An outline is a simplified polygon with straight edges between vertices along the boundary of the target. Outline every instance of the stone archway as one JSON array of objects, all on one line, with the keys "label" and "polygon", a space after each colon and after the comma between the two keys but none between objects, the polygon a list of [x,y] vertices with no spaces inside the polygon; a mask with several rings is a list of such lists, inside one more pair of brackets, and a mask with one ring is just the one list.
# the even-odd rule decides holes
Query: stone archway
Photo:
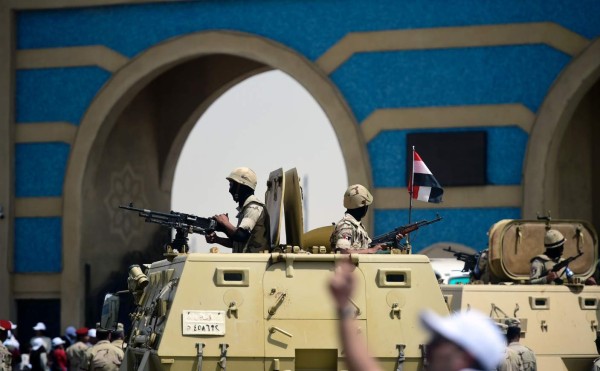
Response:
[{"label": "stone archway", "polygon": [[[137,227],[121,220],[121,233],[115,233],[107,223],[115,219],[110,210],[116,202],[126,201],[120,196],[137,198],[158,208],[169,208],[171,169],[192,122],[226,89],[247,77],[270,68],[280,69],[302,84],[322,107],[331,122],[341,147],[347,169],[349,182],[371,186],[371,174],[365,143],[355,119],[340,93],[324,73],[310,61],[285,46],[257,36],[235,32],[216,31],[197,33],[174,39],[150,48],[123,67],[108,81],[89,107],[81,123],[72,149],[64,185],[63,224],[63,271],[61,281],[62,324],[82,321],[84,302],[83,282],[84,274],[83,264],[87,262],[102,275],[106,275],[120,255],[118,250],[123,246],[138,246],[150,243],[151,235],[145,238],[132,236]],[[193,82],[203,82],[200,86]]]},{"label": "stone archway", "polygon": [[[567,165],[564,160],[571,155],[566,152],[573,148],[573,142],[586,134],[566,134],[568,128],[574,128],[577,121],[581,121],[581,115],[586,116],[585,120],[591,120],[593,113],[583,113],[590,105],[588,100],[593,100],[597,93],[600,76],[600,39],[592,43],[563,70],[551,88],[538,113],[531,132],[524,165],[524,181],[523,218],[535,218],[537,212],[543,213],[550,210],[554,217],[584,218],[591,217],[595,219],[595,224],[598,229],[598,202],[596,198],[594,207],[595,211],[581,214],[573,213],[569,207],[561,206],[561,199],[565,200],[565,187],[576,185],[577,179],[567,179],[564,175]],[[592,188],[577,197],[578,203],[592,203]],[[581,172],[589,171],[581,168]],[[576,170],[571,164],[571,169]]]}]

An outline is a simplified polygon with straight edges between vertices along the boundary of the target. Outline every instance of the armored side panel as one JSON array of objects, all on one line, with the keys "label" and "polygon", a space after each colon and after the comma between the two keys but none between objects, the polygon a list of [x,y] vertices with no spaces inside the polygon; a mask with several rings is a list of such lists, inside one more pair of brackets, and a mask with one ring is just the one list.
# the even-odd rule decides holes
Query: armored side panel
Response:
[{"label": "armored side panel", "polygon": [[267,183],[267,190],[265,193],[265,203],[266,209],[269,215],[270,224],[271,240],[274,247],[280,244],[280,221],[282,220],[283,212],[283,202],[285,191],[285,179],[283,169],[281,168],[270,173]]},{"label": "armored side panel", "polygon": [[[338,336],[338,318],[328,290],[328,283],[333,274],[336,261],[349,256],[329,254],[275,254],[192,254],[178,257],[172,262],[154,263],[149,271],[150,284],[145,289],[140,308],[133,315],[134,327],[122,371],[216,370],[224,366],[229,370],[347,370]],[[357,325],[365,337],[371,354],[376,357],[386,370],[396,370],[400,347],[405,349],[404,371],[422,369],[421,345],[426,342],[426,332],[419,326],[418,313],[426,307],[444,315],[448,310],[427,257],[416,255],[356,255],[351,258],[357,266],[355,274],[359,287],[354,298]]]},{"label": "armored side panel", "polygon": [[286,232],[287,245],[296,246],[303,246],[302,239],[304,231],[303,220],[302,197],[302,191],[300,185],[300,180],[296,168],[294,168],[285,172],[285,181],[286,187],[284,197],[285,226]]},{"label": "armored side panel", "polygon": [[331,252],[330,237],[334,230],[334,226],[330,225],[331,226],[325,226],[313,229],[305,233],[303,237],[303,245],[302,247],[306,250],[311,251],[313,247],[318,247],[322,246],[325,247],[326,252]]},{"label": "armored side panel", "polygon": [[[530,268],[530,260],[537,255],[544,253],[544,236],[549,224],[544,221],[516,220],[502,220],[492,226],[489,232],[489,264],[492,282],[519,280],[529,280]],[[566,220],[557,220],[550,223],[551,228],[559,230],[566,238],[563,257],[575,256],[579,251],[583,252],[583,256],[572,262],[569,266],[576,276],[584,279],[592,275],[598,258],[598,240],[596,232],[590,224],[584,221]]]},{"label": "armored side panel", "polygon": [[600,287],[596,286],[574,287],[547,285],[443,285],[442,289],[451,311],[462,311],[474,308],[489,314],[494,319],[500,320],[508,316],[520,319],[522,328],[521,343],[533,350],[537,356],[537,370],[570,371],[590,371],[593,359],[598,357],[594,342],[599,320]]}]

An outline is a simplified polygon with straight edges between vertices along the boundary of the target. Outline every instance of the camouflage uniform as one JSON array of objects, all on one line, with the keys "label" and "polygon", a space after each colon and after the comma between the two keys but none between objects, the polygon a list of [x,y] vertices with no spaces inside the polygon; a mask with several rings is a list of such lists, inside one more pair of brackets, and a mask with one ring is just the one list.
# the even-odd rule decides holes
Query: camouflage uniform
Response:
[{"label": "camouflage uniform", "polygon": [[124,358],[124,352],[113,345],[107,340],[101,340],[87,351],[88,365],[88,371],[96,371],[100,370],[105,371],[118,371],[121,364]]},{"label": "camouflage uniform", "polygon": [[237,207],[238,213],[236,217],[238,220],[237,227],[244,229],[251,234],[249,238],[245,243],[232,241],[232,251],[235,253],[256,253],[270,248],[270,224],[268,216],[263,203],[254,195],[250,195],[245,201],[242,208]]},{"label": "camouflage uniform", "polygon": [[497,371],[523,371],[523,365],[521,360],[517,352],[512,349],[507,347],[505,351],[505,358],[499,366],[498,365]]},{"label": "camouflage uniform", "polygon": [[86,352],[89,348],[88,345],[80,341],[70,346],[66,349],[67,357],[69,364],[69,371],[78,371],[82,370],[87,369],[86,358]]},{"label": "camouflage uniform", "polygon": [[520,359],[523,366],[520,370],[527,371],[537,371],[536,358],[534,352],[526,346],[522,345],[518,342],[512,342],[508,345],[508,349],[512,349],[516,353]]},{"label": "camouflage uniform", "polygon": [[[546,254],[542,254],[535,257],[531,260],[531,264],[530,281],[531,284],[551,284],[554,282],[547,282],[546,276],[552,269],[554,265],[565,260],[566,259],[561,258],[557,261],[553,261]],[[574,274],[568,267],[566,267],[556,272],[559,277],[570,277]]]},{"label": "camouflage uniform", "polygon": [[332,249],[346,249],[350,250],[367,249],[371,241],[368,234],[361,223],[355,219],[352,215],[346,213],[343,218],[336,225],[330,239],[330,242]]},{"label": "camouflage uniform", "polygon": [[0,371],[11,371],[12,367],[12,355],[10,351],[0,342]]},{"label": "camouflage uniform", "polygon": [[123,350],[124,348],[124,343],[123,339],[118,339],[113,341],[110,343],[119,349]]}]

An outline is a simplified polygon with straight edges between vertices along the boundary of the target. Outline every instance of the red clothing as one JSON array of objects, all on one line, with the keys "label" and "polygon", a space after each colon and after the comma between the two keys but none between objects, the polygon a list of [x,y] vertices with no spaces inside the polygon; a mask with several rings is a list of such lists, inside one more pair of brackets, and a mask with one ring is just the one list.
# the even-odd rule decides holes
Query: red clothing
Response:
[{"label": "red clothing", "polygon": [[67,371],[67,356],[65,350],[62,348],[55,348],[52,352],[51,357],[52,365],[51,369],[57,371]]}]

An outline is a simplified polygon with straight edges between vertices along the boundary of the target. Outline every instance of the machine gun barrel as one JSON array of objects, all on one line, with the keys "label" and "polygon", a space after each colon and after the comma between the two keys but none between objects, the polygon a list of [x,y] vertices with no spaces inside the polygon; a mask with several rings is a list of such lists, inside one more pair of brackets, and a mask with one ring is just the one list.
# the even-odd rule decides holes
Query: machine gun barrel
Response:
[{"label": "machine gun barrel", "polygon": [[570,257],[554,265],[554,267],[550,270],[553,272],[557,272],[566,267],[573,261],[583,255],[583,252],[579,252],[577,255],[573,256]]},{"label": "machine gun barrel", "polygon": [[399,233],[405,236],[410,233],[415,231],[421,227],[435,223],[443,219],[438,214],[435,219],[431,220],[424,220],[409,224],[398,227],[382,235],[375,237],[371,243],[371,247],[380,244],[391,244],[395,246],[397,245],[396,237]]},{"label": "machine gun barrel", "polygon": [[127,206],[120,205],[119,208],[137,212],[140,217],[144,218],[146,222],[158,224],[166,227],[185,230],[187,233],[208,234],[216,230],[217,224],[214,218],[205,218],[190,214],[188,214],[172,211],[169,213],[162,212],[146,209],[136,208],[131,204]]},{"label": "machine gun barrel", "polygon": [[451,246],[447,246],[449,247],[442,250],[452,253],[456,259],[465,262],[463,267],[462,272],[474,271],[480,254],[472,254],[460,252],[452,250]]}]

